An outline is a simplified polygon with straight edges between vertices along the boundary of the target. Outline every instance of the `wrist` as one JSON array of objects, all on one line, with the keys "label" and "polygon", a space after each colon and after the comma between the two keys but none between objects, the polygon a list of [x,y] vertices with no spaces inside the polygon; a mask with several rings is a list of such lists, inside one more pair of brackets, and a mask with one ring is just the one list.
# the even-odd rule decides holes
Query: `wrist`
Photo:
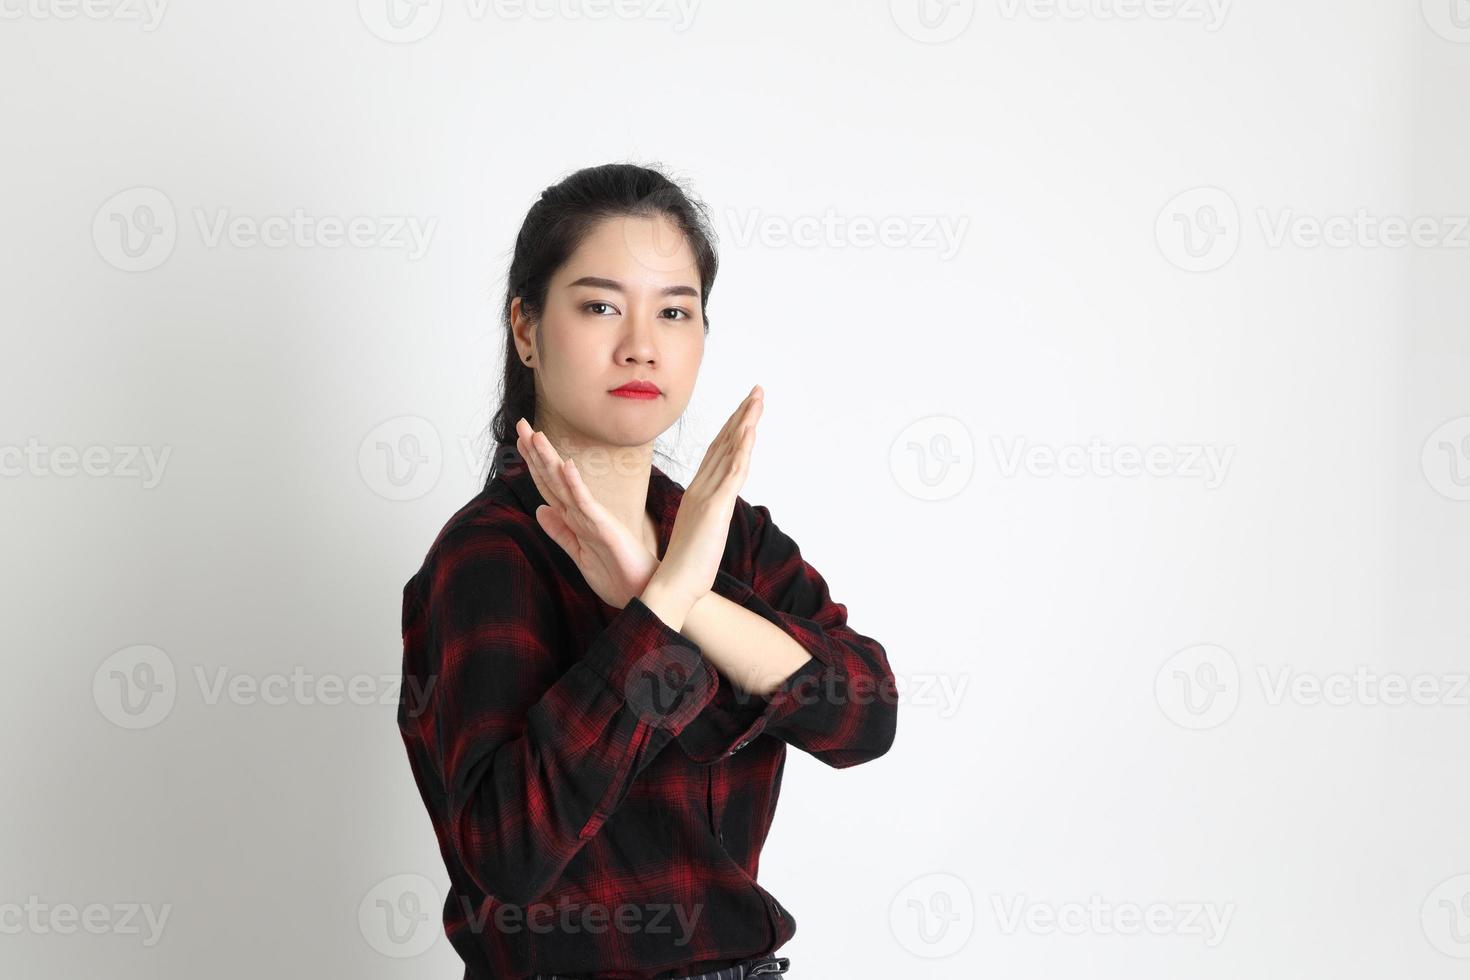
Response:
[{"label": "wrist", "polygon": [[692,586],[673,571],[672,567],[661,563],[647,582],[645,589],[651,588],[663,595],[671,598],[683,605],[690,607],[704,594],[710,590]]},{"label": "wrist", "polygon": [[639,597],[643,603],[671,628],[680,631],[699,597],[668,578],[655,573],[650,579]]}]

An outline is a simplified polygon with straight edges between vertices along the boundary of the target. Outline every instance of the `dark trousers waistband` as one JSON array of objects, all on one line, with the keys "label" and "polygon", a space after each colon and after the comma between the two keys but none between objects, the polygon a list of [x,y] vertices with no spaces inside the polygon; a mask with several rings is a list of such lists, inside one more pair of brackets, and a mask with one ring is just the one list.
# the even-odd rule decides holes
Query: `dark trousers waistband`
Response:
[{"label": "dark trousers waistband", "polygon": [[[784,975],[788,972],[789,957],[762,956],[717,971],[677,978],[675,980],[743,980],[747,977]],[[553,974],[536,974],[531,980],[570,980],[567,978]]]}]

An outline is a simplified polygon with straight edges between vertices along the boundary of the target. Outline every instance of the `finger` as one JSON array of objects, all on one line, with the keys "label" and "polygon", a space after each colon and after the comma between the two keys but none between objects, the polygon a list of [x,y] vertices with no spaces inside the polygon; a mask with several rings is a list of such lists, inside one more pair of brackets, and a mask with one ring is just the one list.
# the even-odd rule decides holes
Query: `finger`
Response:
[{"label": "finger", "polygon": [[[543,467],[543,475],[550,486],[560,517],[579,535],[595,536],[602,533],[600,521],[606,516],[606,510],[602,508],[580,480],[580,474],[571,458],[562,459],[542,431],[538,445],[544,443],[539,459]],[[580,495],[574,491],[573,476],[579,481],[583,491]]]},{"label": "finger", "polygon": [[598,540],[605,536],[605,521],[608,516],[606,509],[599,504],[587,488],[574,461],[569,459],[559,468],[561,478],[566,494],[567,505],[564,510],[564,515],[589,541]]},{"label": "finger", "polygon": [[752,453],[757,431],[756,423],[752,421],[743,431],[741,440],[737,449],[730,470],[730,478],[736,481],[736,486],[742,485],[749,468],[749,464]]},{"label": "finger", "polygon": [[760,385],[756,385],[741,403],[731,414],[720,431],[712,441],[712,445],[719,442],[723,439],[729,440],[748,416],[752,406],[761,399]]},{"label": "finger", "polygon": [[525,454],[532,477],[543,498],[573,534],[580,528],[592,529],[585,516],[580,513],[567,490],[563,469],[567,461],[563,460],[544,432],[532,431],[529,440],[529,451]]},{"label": "finger", "polygon": [[731,457],[740,452],[746,431],[755,425],[763,410],[763,399],[758,391],[752,398],[739,418],[738,425],[727,434],[723,440],[712,446],[707,456],[712,473],[726,475],[731,464]]},{"label": "finger", "polygon": [[541,526],[552,539],[576,562],[580,563],[580,543],[578,538],[561,517],[550,505],[543,504],[536,509],[536,517]]},{"label": "finger", "polygon": [[522,416],[517,425],[518,438],[517,447],[538,490],[548,503],[556,503],[557,499],[551,490],[547,479],[539,450],[534,439],[535,431]]},{"label": "finger", "polygon": [[763,402],[758,401],[747,424],[747,432],[744,444],[745,454],[748,458],[752,446],[753,447],[759,423],[763,415]]},{"label": "finger", "polygon": [[544,474],[544,467],[535,450],[528,446],[524,453],[527,470],[543,500],[556,511],[560,512],[562,508],[561,503],[549,486],[549,482]]},{"label": "finger", "polygon": [[567,496],[560,475],[563,460],[544,432],[537,431],[532,433],[528,441],[530,450],[528,457],[532,467],[532,474],[543,497],[548,503],[556,505],[564,514],[567,508]]},{"label": "finger", "polygon": [[707,447],[703,461],[690,485],[691,489],[702,475],[708,472],[717,472],[720,463],[728,453],[732,435],[744,421],[754,403],[763,399],[763,392],[757,384],[731,415]]},{"label": "finger", "polygon": [[730,415],[710,442],[711,449],[721,444],[722,440],[726,439],[747,411],[751,402],[755,396],[756,388],[753,387],[751,391],[742,401]]},{"label": "finger", "polygon": [[605,508],[597,501],[582,479],[574,460],[569,460],[564,475],[567,488],[576,510],[587,522],[591,531],[600,532],[608,515]]},{"label": "finger", "polygon": [[516,432],[523,432],[522,441],[529,442],[529,451],[523,451],[531,474],[548,507],[547,514],[553,514],[558,530],[572,536],[571,541],[556,541],[574,558],[582,549],[577,530],[579,526],[592,530],[591,525],[567,492],[563,469],[570,462],[563,459],[544,432],[537,432],[527,422],[524,430],[517,425]]}]

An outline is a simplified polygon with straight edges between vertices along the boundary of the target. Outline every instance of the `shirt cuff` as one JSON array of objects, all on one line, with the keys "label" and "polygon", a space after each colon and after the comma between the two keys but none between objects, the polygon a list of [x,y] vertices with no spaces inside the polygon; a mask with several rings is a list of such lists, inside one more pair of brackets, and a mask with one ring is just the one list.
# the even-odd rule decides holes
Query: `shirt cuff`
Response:
[{"label": "shirt cuff", "polygon": [[685,728],[715,696],[720,678],[697,644],[669,626],[636,595],[612,617],[580,661],[630,704],[649,726],[669,729],[675,734]]}]

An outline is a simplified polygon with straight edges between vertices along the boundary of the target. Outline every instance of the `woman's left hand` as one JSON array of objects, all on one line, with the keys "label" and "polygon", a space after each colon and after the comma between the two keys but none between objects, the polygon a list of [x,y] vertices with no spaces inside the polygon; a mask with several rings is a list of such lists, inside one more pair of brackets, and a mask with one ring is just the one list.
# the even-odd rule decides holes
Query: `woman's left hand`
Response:
[{"label": "woman's left hand", "polygon": [[730,534],[736,499],[748,473],[757,424],[763,411],[764,390],[756,384],[730,417],[707,449],[698,471],[683,493],[658,576],[660,582],[667,582],[673,593],[694,602],[711,589],[717,577]]},{"label": "woman's left hand", "polygon": [[541,527],[573,559],[590,587],[608,605],[621,609],[634,597],[640,595],[660,563],[639,538],[603,507],[589,491],[571,459],[563,460],[543,432],[535,432],[523,417],[516,423],[518,449],[547,505],[538,506],[535,515]]}]

